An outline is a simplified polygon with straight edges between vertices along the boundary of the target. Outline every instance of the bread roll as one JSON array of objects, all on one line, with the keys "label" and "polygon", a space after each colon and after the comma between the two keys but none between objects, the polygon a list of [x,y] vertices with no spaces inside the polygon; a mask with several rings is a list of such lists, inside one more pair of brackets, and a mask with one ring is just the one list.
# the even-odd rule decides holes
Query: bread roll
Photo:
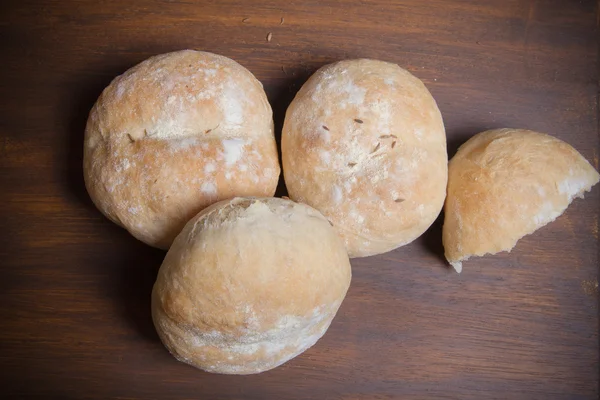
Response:
[{"label": "bread roll", "polygon": [[215,202],[238,195],[270,196],[274,194],[280,170],[273,130],[272,112],[260,82],[245,68],[228,58],[210,53],[187,50],[152,57],[117,77],[103,92],[91,111],[85,133],[84,156],[84,176],[87,189],[96,206],[110,219],[147,244],[164,249],[168,248],[185,223],[202,209]]},{"label": "bread roll", "polygon": [[152,294],[152,316],[160,338],[171,353],[179,360],[209,372],[232,374],[253,374],[272,369],[308,349],[325,333],[345,296],[351,277],[349,260],[343,244],[326,219],[317,211],[307,206],[287,200],[272,198],[237,198],[210,206],[192,219],[177,237],[161,266]]},{"label": "bread roll", "polygon": [[527,130],[511,129],[496,129],[477,134],[462,145],[449,164],[448,193],[445,206],[445,219],[443,229],[443,241],[446,258],[459,273],[462,269],[462,262],[473,256],[480,256],[511,250],[519,239],[554,220],[562,214],[575,197],[580,197],[599,181],[599,175],[589,163],[570,145],[549,135]]},{"label": "bread roll", "polygon": [[411,242],[418,237],[434,222],[443,205],[447,180],[447,156],[445,131],[441,115],[433,98],[421,81],[397,65],[376,60],[360,59],[342,61],[322,67],[303,86],[287,110],[282,137],[282,152],[284,175],[290,198],[308,204],[322,212],[332,223],[343,239],[352,258],[383,253]]}]

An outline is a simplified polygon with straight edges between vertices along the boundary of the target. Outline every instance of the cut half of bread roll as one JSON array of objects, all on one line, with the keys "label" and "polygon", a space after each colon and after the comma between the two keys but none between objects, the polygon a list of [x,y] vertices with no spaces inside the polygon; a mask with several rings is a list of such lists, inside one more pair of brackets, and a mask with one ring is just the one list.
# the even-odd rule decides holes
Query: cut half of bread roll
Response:
[{"label": "cut half of bread roll", "polygon": [[578,151],[568,144],[554,137],[533,131],[517,129],[498,129],[479,133],[462,145],[449,164],[449,175],[443,231],[443,241],[446,258],[458,273],[462,271],[462,262],[472,257],[512,250],[518,240],[554,220],[563,213],[574,198],[581,197],[599,181],[600,175]]}]

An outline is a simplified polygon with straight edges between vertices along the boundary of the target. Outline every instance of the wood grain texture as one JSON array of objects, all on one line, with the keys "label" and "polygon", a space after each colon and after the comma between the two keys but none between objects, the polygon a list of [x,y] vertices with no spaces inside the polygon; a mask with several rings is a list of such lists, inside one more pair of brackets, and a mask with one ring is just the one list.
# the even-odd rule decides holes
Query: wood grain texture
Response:
[{"label": "wood grain texture", "polygon": [[3,397],[174,399],[433,399],[594,399],[598,397],[598,225],[600,188],[576,202],[555,222],[520,241],[514,251],[466,262],[463,274],[454,274],[442,260],[440,221],[413,244],[381,256],[353,260],[353,285],[328,333],[312,349],[281,367],[261,375],[236,377],[207,374],[175,361],[160,344],[149,317],[149,294],[164,253],[143,245],[101,216],[85,193],[81,171],[83,132],[88,111],[103,88],[117,75],[153,54],[186,48],[202,49],[231,57],[250,69],[265,85],[280,131],[285,110],[298,88],[317,67],[342,58],[369,57],[397,62],[423,80],[437,99],[447,127],[450,154],[471,135],[488,128],[517,127],[551,133],[573,145],[598,169],[598,5],[592,0],[416,0],[190,1],[132,1],[102,0],[27,1],[7,0],[0,3],[0,227],[0,383]]}]

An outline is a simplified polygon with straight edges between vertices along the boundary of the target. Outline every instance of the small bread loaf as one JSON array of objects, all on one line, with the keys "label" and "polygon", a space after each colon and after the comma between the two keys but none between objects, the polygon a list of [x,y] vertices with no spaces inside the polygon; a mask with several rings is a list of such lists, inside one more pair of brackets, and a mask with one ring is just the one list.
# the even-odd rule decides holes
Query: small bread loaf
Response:
[{"label": "small bread loaf", "polygon": [[569,144],[548,135],[527,130],[511,129],[496,129],[477,134],[462,145],[449,164],[449,177],[443,231],[443,241],[446,258],[459,273],[462,269],[462,262],[472,256],[480,256],[511,250],[518,240],[554,220],[562,214],[575,197],[580,197],[599,181],[599,173]]},{"label": "small bread loaf", "polygon": [[285,182],[291,199],[308,204],[322,212],[332,223],[343,239],[351,257],[361,257],[385,252],[406,244],[420,236],[434,221],[440,212],[445,198],[447,178],[447,156],[445,130],[440,112],[432,96],[420,80],[395,64],[374,60],[361,59],[341,61],[321,68],[303,86],[287,110],[282,137],[282,156]]},{"label": "small bread loaf", "polygon": [[220,200],[237,196],[270,196],[274,194],[280,170],[273,130],[272,112],[261,84],[249,71],[231,59],[210,53],[187,50],[155,56],[132,68],[114,80],[103,92],[91,111],[86,128],[84,150],[84,176],[87,189],[96,206],[110,219],[126,229],[139,240],[156,247],[167,249],[188,220],[205,207]]},{"label": "small bread loaf", "polygon": [[325,333],[345,296],[351,277],[349,260],[343,243],[326,219],[317,211],[305,205],[282,199],[270,198],[237,198],[215,204],[194,217],[177,237],[162,264],[152,294],[152,316],[160,338],[171,353],[179,360],[209,372],[232,374],[250,374],[272,369],[308,349]]}]

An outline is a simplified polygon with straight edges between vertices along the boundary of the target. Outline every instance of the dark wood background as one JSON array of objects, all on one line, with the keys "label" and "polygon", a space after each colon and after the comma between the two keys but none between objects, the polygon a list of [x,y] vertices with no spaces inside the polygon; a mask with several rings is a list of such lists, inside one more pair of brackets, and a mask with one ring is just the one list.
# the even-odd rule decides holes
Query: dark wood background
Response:
[{"label": "dark wood background", "polygon": [[99,93],[115,76],[151,55],[190,47],[230,56],[248,68],[263,82],[272,104],[279,133],[285,110],[298,88],[317,67],[342,58],[369,57],[397,62],[423,80],[436,98],[446,122],[450,155],[470,136],[489,127],[522,127],[550,133],[571,143],[598,169],[598,5],[594,1],[552,0],[343,1],[339,0],[237,1],[3,0],[0,4],[0,387],[1,397],[180,399],[393,399],[595,399],[598,395],[598,334],[599,188],[573,204],[557,221],[520,241],[514,251],[467,262],[461,276],[449,270],[442,258],[440,222],[413,244],[377,257],[353,260],[353,282],[343,306],[325,337],[303,355],[272,371],[252,376],[211,375],[177,362],[162,346],[152,326],[149,310],[149,294],[164,253],[145,246],[101,216],[87,196],[82,179],[82,139],[87,114]]}]

